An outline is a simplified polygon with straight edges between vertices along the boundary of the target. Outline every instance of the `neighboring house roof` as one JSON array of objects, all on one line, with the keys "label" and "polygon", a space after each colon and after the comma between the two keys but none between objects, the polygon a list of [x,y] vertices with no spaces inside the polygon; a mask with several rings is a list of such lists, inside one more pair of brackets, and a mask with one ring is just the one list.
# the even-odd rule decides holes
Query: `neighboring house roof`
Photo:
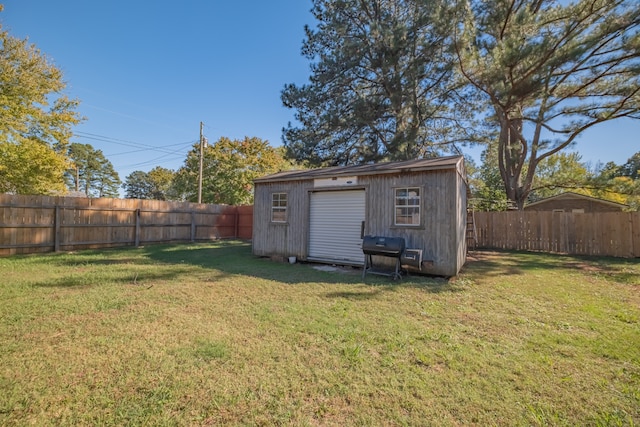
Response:
[{"label": "neighboring house roof", "polygon": [[362,165],[329,167],[309,170],[301,170],[283,171],[253,180],[257,183],[281,181],[290,181],[312,179],[326,177],[372,175],[413,172],[448,169],[455,169],[463,162],[463,156],[449,156],[437,158],[413,160]]},{"label": "neighboring house roof", "polygon": [[553,196],[543,199],[537,201],[532,203],[528,203],[524,208],[524,209],[541,204],[550,202],[555,200],[558,201],[570,199],[581,199],[604,204],[621,208],[629,207],[627,205],[593,197],[584,195],[578,193],[570,192],[565,192],[558,195]]}]

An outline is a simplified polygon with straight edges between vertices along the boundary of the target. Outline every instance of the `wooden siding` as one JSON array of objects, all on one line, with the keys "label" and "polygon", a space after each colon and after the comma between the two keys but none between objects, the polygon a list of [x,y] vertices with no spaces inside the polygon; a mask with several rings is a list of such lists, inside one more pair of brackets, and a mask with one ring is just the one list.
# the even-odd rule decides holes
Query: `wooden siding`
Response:
[{"label": "wooden siding", "polygon": [[462,268],[466,261],[467,249],[467,212],[468,204],[467,197],[469,193],[468,189],[468,185],[464,177],[464,171],[457,171],[456,182],[456,191],[457,189],[455,210],[456,220],[456,240],[455,244],[456,254],[456,273]]},{"label": "wooden siding", "polygon": [[640,212],[571,213],[526,211],[510,211],[508,212],[477,212],[475,216],[478,239],[476,247],[480,248],[536,251],[582,255],[625,257],[640,257]]},{"label": "wooden siding", "polygon": [[[359,176],[357,187],[344,186],[342,190],[364,189],[366,194],[365,234],[398,237],[403,237],[408,248],[422,249],[425,261],[423,273],[450,276],[456,275],[466,260],[466,186],[461,171],[449,169],[406,173]],[[313,189],[313,180],[301,180],[281,182],[256,182],[254,204],[253,251],[256,256],[295,256],[302,260],[307,260],[309,221],[309,200],[311,191],[338,191],[338,188]],[[417,187],[421,188],[421,224],[417,227],[394,226],[395,187]],[[271,196],[273,192],[286,192],[288,196],[288,217],[286,225],[270,222]],[[395,262],[392,258],[374,257],[374,262],[381,265],[391,265]]]},{"label": "wooden siding", "polygon": [[[368,207],[364,234],[375,235],[385,235],[404,238],[408,248],[423,249],[424,272],[437,275],[452,276],[459,272],[457,238],[460,234],[456,210],[461,203],[458,199],[456,173],[450,170],[401,175],[369,177],[362,177],[359,181],[368,185]],[[421,225],[417,227],[394,226],[394,187],[415,186],[422,188],[421,205]],[[374,257],[374,263],[391,265],[396,261],[383,257]],[[464,226],[461,231],[464,236]]]},{"label": "wooden siding", "polygon": [[[306,260],[308,241],[308,220],[309,204],[308,191],[313,185],[311,181],[295,181],[284,183],[256,183],[254,195],[253,241],[253,254],[259,256],[275,256],[286,257],[295,256],[301,260]],[[287,221],[283,223],[276,223],[271,221],[271,209],[272,193],[287,192]]]}]

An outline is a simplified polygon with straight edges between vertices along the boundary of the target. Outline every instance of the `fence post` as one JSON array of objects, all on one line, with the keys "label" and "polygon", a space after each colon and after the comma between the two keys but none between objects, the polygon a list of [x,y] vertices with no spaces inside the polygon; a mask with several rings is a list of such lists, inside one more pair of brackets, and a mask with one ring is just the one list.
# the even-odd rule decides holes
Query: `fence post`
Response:
[{"label": "fence post", "polygon": [[138,247],[140,244],[140,209],[136,209],[135,212],[135,247]]},{"label": "fence post", "polygon": [[195,211],[192,210],[191,213],[191,242],[194,242],[196,237],[196,226]]},{"label": "fence post", "polygon": [[60,250],[60,233],[61,227],[60,208],[57,204],[54,209],[55,209],[54,220],[54,252],[59,252]]}]

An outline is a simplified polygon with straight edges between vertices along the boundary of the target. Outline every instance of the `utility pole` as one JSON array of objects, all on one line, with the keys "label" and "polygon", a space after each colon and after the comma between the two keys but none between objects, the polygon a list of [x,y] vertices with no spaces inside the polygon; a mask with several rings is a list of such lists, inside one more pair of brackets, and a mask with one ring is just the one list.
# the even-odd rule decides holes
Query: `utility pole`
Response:
[{"label": "utility pole", "polygon": [[200,146],[199,167],[198,190],[198,203],[202,203],[202,194],[203,172],[203,163],[204,147],[203,126],[203,122],[200,122]]}]

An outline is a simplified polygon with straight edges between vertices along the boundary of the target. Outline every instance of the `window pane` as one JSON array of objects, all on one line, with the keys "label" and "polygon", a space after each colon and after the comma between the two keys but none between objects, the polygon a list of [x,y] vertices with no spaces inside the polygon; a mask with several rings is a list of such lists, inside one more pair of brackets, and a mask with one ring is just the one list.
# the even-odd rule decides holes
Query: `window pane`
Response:
[{"label": "window pane", "polygon": [[272,209],[271,220],[274,222],[286,222],[287,198],[287,193],[272,193]]},{"label": "window pane", "polygon": [[405,208],[396,208],[396,224],[407,224],[408,219],[406,215],[406,211]]},{"label": "window pane", "polygon": [[285,222],[286,220],[286,211],[285,209],[277,208],[272,211],[272,221],[279,222]]},{"label": "window pane", "polygon": [[420,225],[420,208],[421,204],[420,197],[420,188],[403,188],[395,189],[395,225]]}]

